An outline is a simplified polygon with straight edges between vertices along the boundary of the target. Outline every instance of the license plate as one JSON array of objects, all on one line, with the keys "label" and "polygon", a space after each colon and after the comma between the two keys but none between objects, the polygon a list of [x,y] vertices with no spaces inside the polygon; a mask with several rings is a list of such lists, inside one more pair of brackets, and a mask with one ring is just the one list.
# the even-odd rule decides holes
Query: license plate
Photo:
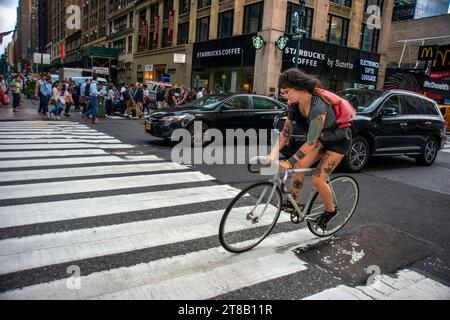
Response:
[{"label": "license plate", "polygon": [[150,123],[146,123],[145,126],[145,130],[151,130],[151,124]]}]

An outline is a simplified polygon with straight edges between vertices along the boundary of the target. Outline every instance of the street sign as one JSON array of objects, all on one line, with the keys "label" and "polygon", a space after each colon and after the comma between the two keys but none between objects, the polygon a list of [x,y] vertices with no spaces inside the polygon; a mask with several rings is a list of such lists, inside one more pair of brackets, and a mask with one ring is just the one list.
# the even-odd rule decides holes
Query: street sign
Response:
[{"label": "street sign", "polygon": [[294,34],[292,37],[292,39],[296,40],[301,39],[305,38],[303,37],[305,36],[301,33],[297,34]]},{"label": "street sign", "polygon": [[174,63],[185,63],[186,57],[186,56],[187,55],[183,54],[174,53]]},{"label": "street sign", "polygon": [[105,67],[93,67],[93,70],[96,74],[100,74],[109,75],[109,68]]},{"label": "street sign", "polygon": [[33,62],[36,64],[44,64],[49,65],[50,63],[50,54],[36,53],[34,53],[33,56]]}]

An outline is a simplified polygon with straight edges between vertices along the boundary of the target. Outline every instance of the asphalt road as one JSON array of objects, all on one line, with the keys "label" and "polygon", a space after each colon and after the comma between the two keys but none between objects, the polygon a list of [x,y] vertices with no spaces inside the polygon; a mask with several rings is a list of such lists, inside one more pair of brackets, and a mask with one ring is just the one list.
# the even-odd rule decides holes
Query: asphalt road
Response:
[{"label": "asphalt road", "polygon": [[[433,253],[428,259],[415,263],[423,269],[450,283],[450,222],[450,152],[439,152],[434,165],[430,167],[422,167],[415,165],[414,160],[407,157],[379,157],[371,159],[368,166],[360,173],[351,175],[358,181],[361,192],[361,196],[357,211],[347,228],[347,233],[364,225],[381,224],[389,226],[431,244],[433,248]],[[97,130],[108,133],[125,143],[136,145],[138,150],[146,154],[153,154],[171,161],[171,152],[176,143],[157,138],[145,133],[142,120],[106,119],[101,124],[94,126]],[[267,180],[268,177],[249,173],[244,165],[221,164],[217,165],[196,164],[192,165],[192,169],[214,176],[220,184],[229,184],[238,188],[243,188],[253,182]],[[309,190],[307,184],[304,190]]]}]

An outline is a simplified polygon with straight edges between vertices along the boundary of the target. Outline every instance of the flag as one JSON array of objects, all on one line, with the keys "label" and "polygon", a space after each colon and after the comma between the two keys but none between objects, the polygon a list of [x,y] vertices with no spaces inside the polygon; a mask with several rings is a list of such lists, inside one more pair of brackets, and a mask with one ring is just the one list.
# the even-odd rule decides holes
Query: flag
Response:
[{"label": "flag", "polygon": [[12,32],[14,31],[8,31],[6,32],[0,33],[0,43],[1,45],[3,41],[3,37],[4,37],[8,35]]}]

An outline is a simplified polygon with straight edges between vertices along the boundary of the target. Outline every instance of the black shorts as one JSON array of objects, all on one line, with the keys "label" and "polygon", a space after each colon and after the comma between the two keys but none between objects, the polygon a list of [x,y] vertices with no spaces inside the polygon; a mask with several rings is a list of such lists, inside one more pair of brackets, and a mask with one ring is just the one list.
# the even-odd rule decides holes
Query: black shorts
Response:
[{"label": "black shorts", "polygon": [[351,136],[343,139],[338,140],[334,141],[320,141],[324,146],[326,151],[327,150],[340,154],[344,155],[350,150],[352,142]]}]

